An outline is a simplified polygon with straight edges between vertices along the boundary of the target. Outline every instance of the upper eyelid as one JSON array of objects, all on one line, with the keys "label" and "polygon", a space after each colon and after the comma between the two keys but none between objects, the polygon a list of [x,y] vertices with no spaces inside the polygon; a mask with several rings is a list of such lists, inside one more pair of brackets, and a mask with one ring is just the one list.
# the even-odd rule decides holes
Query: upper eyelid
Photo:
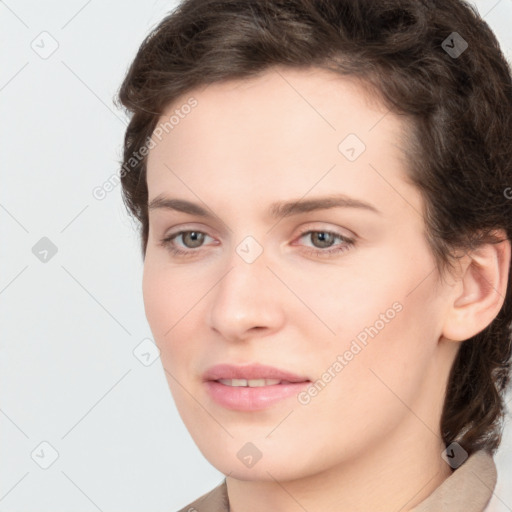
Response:
[{"label": "upper eyelid", "polygon": [[[345,237],[348,238],[356,238],[358,235],[354,232],[340,226],[336,227],[318,227],[311,225],[316,223],[325,224],[330,224],[325,221],[311,221],[306,223],[305,222],[305,227],[298,228],[300,232],[298,236],[301,236],[305,234],[310,231],[323,232],[330,231]],[[197,231],[205,234],[211,236],[208,232],[211,228],[206,228],[190,226],[179,224],[179,229],[175,232],[164,235],[165,238],[179,234],[183,232]],[[341,230],[347,231],[349,233],[338,232]],[[215,228],[212,230],[218,232]],[[170,231],[174,228],[170,228],[169,231]]]},{"label": "upper eyelid", "polygon": [[[354,233],[346,234],[339,232],[339,228],[334,228],[328,227],[324,228],[320,227],[312,227],[308,225],[308,226],[304,228],[300,228],[299,232],[297,236],[301,236],[310,232],[331,232],[335,234],[349,238],[356,235]],[[191,232],[199,232],[208,236],[213,237],[208,232],[208,231],[202,228],[188,227],[182,227],[176,231],[167,233],[162,236],[167,238],[181,234]]]}]

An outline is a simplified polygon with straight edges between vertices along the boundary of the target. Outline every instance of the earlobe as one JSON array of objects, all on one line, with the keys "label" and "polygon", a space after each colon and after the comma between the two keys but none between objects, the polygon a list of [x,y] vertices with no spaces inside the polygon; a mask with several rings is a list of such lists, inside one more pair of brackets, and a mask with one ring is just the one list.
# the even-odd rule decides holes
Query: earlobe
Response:
[{"label": "earlobe", "polygon": [[511,245],[504,232],[500,230],[496,234],[502,238],[501,242],[493,244],[489,243],[480,246],[469,253],[464,260],[462,271],[458,277],[458,286],[454,287],[455,294],[446,319],[442,334],[446,339],[454,341],[462,341],[470,338],[485,329],[494,319],[498,314],[504,302],[507,289],[511,258]]}]

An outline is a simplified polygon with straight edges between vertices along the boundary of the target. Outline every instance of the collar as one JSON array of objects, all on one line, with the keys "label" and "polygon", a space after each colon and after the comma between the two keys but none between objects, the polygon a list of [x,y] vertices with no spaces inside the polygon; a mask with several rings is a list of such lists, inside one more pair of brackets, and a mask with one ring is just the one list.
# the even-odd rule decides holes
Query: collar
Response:
[{"label": "collar", "polygon": [[[474,453],[423,501],[409,512],[437,512],[441,511],[458,512],[485,512],[485,508],[491,499],[497,480],[497,473],[495,464],[491,455],[486,450],[481,450]],[[227,491],[226,478],[216,487],[177,512],[188,512],[193,506],[202,512],[230,512]]]},{"label": "collar", "polygon": [[486,450],[481,450],[474,453],[437,488],[422,502],[415,507],[411,512],[432,512],[436,511],[465,512],[484,512],[492,496],[497,480],[497,470],[492,456]]}]

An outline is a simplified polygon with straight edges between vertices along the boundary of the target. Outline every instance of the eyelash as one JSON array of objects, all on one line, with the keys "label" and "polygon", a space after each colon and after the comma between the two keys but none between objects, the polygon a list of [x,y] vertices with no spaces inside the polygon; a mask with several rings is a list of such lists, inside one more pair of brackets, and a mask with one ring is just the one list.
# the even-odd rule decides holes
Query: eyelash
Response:
[{"label": "eyelash", "polygon": [[[299,239],[307,235],[315,233],[322,233],[332,235],[345,243],[342,246],[335,249],[329,248],[325,249],[311,248],[305,251],[319,257],[329,257],[338,255],[350,249],[355,244],[355,240],[344,236],[337,232],[326,230],[307,230],[300,233]],[[167,249],[173,255],[179,257],[190,257],[195,255],[199,251],[195,249],[184,250],[176,248],[173,244],[173,240],[183,234],[194,232],[209,236],[205,233],[197,230],[183,230],[162,239],[161,240],[159,245]]]}]

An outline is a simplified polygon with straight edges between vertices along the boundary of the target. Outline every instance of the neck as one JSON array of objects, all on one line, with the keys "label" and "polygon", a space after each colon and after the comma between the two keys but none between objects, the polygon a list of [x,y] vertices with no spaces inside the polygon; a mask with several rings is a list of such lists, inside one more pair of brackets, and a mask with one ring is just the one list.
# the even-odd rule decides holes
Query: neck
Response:
[{"label": "neck", "polygon": [[372,448],[352,460],[346,460],[342,463],[323,472],[288,481],[279,481],[272,479],[262,481],[238,480],[232,477],[226,477],[226,482],[231,512],[257,512],[263,510],[278,510],[282,512],[296,512],[300,510],[321,510],[325,512],[337,512],[341,510],[355,512],[372,510],[376,512],[394,510],[402,512],[408,512],[425,499],[452,473],[451,467],[440,457],[444,446],[442,440],[422,424],[417,417],[411,415],[410,422],[425,435],[423,439],[415,436],[404,437],[402,430],[389,438],[385,445],[376,450]]}]

